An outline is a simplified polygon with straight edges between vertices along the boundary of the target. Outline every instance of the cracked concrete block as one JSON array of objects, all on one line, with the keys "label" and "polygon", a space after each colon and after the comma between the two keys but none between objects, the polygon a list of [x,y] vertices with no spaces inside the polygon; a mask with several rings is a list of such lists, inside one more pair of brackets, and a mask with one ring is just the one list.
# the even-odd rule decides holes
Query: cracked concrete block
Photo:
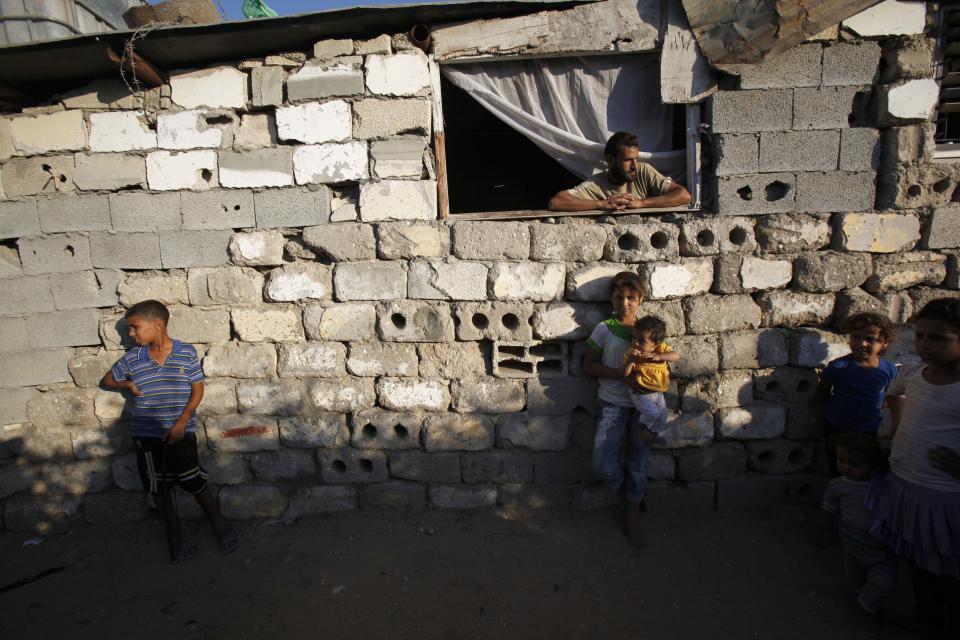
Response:
[{"label": "cracked concrete block", "polygon": [[498,448],[519,448],[537,451],[561,451],[567,449],[570,436],[570,419],[563,416],[532,416],[525,414],[517,414],[498,417],[496,435]]},{"label": "cracked concrete block", "polygon": [[950,207],[942,207],[936,209],[929,215],[923,228],[922,245],[925,249],[939,249],[960,247],[960,208]]},{"label": "cracked concrete block", "polygon": [[321,103],[313,102],[286,106],[277,108],[276,113],[277,132],[280,140],[291,140],[311,144],[340,141],[350,138],[352,132],[351,105],[341,99]]},{"label": "cracked concrete block", "polygon": [[300,227],[322,224],[330,219],[330,193],[328,189],[320,187],[315,190],[298,188],[290,189],[272,189],[254,192],[254,203],[256,214],[257,226],[261,228]]},{"label": "cracked concrete block", "polygon": [[291,149],[283,147],[272,147],[238,152],[226,150],[219,151],[218,169],[220,185],[227,188],[278,187],[292,186],[294,181],[294,162]]},{"label": "cracked concrete block", "polygon": [[75,190],[73,179],[75,171],[75,163],[72,155],[26,158],[12,158],[3,165],[2,178],[2,192],[8,199],[38,194],[50,194],[70,192]]},{"label": "cracked concrete block", "polygon": [[497,262],[491,267],[489,279],[490,290],[492,297],[498,300],[507,300],[545,302],[562,298],[565,280],[565,265],[558,263],[506,262]]},{"label": "cracked concrete block", "polygon": [[252,69],[250,75],[251,105],[255,107],[274,106],[280,106],[283,102],[283,88],[286,75],[283,67],[271,66],[263,66]]},{"label": "cracked concrete block", "polygon": [[293,150],[293,167],[297,184],[322,184],[366,180],[369,176],[367,143],[362,141],[348,141],[350,142],[299,146]]},{"label": "cracked concrete block", "polygon": [[107,197],[99,195],[65,195],[61,196],[42,197],[37,199],[37,207],[40,220],[40,226],[44,233],[58,233],[74,231],[102,231],[111,229],[110,211]]},{"label": "cracked concrete block", "polygon": [[10,132],[13,146],[20,155],[35,155],[58,151],[83,150],[87,145],[87,131],[82,111],[69,110],[33,116],[23,116],[10,119]]},{"label": "cracked concrete block", "polygon": [[775,329],[761,329],[759,330],[730,333],[726,333],[719,336],[719,356],[721,368],[725,370],[736,369],[752,369],[764,367],[775,367],[785,365],[789,359],[788,346],[786,336],[783,331]]},{"label": "cracked concrete block", "polygon": [[223,108],[245,108],[247,100],[247,74],[230,65],[192,71],[174,71],[170,73],[171,100],[179,106],[188,109],[200,107]]},{"label": "cracked concrete block", "polygon": [[361,56],[345,56],[319,61],[311,61],[286,78],[287,98],[290,102],[363,94],[364,90],[363,72],[361,68],[362,60]]},{"label": "cracked concrete block", "polygon": [[239,485],[220,488],[218,496],[219,510],[224,517],[231,520],[244,520],[262,518],[278,518],[284,515],[288,506],[288,498],[278,487],[270,485]]},{"label": "cracked concrete block", "polygon": [[326,378],[309,381],[308,395],[314,407],[321,411],[346,412],[372,408],[376,400],[376,394],[373,379],[369,378]]},{"label": "cracked concrete block", "polygon": [[873,209],[876,195],[875,172],[838,172],[806,172],[798,174],[796,202],[796,207],[799,211],[808,212],[865,211]]},{"label": "cracked concrete block", "polygon": [[799,253],[819,250],[830,243],[831,229],[828,215],[802,214],[776,214],[760,218],[756,227],[757,238],[764,251],[772,253]]},{"label": "cracked concrete block", "polygon": [[91,248],[92,241],[102,234],[92,234],[92,239],[76,234],[57,234],[55,235],[20,239],[17,244],[24,274],[30,275],[50,273],[67,273],[88,270],[93,266],[91,254],[96,255],[96,250]]},{"label": "cracked concrete block", "polygon": [[176,304],[188,304],[189,300],[186,273],[142,272],[128,273],[118,284],[116,291],[119,295],[120,302],[123,306],[128,307],[145,300],[157,300],[167,305]]},{"label": "cracked concrete block", "polygon": [[190,304],[197,305],[251,303],[262,302],[263,296],[264,276],[254,269],[229,266],[214,268],[193,268],[188,271],[187,282]]},{"label": "cracked concrete block", "polygon": [[154,193],[123,192],[108,194],[112,226],[114,231],[123,232],[141,232],[180,229],[182,225],[181,206],[181,193]]},{"label": "cracked concrete block", "polygon": [[939,100],[939,86],[935,79],[928,78],[903,81],[895,84],[880,85],[876,88],[874,99],[877,110],[877,123],[883,127],[929,121]]},{"label": "cracked concrete block", "polygon": [[346,363],[347,370],[350,374],[363,377],[386,376],[417,376],[419,365],[415,344],[371,342],[352,342],[350,346],[349,358]]},{"label": "cracked concrete block", "polygon": [[118,190],[130,187],[146,187],[146,170],[144,158],[138,156],[119,154],[86,154],[78,153],[75,157],[75,167],[74,182],[77,188],[84,190]]},{"label": "cracked concrete block", "polygon": [[[224,140],[224,130],[209,123],[211,119],[224,117],[214,113],[209,113],[198,110],[183,111],[158,114],[156,122],[157,138],[157,145],[162,149],[180,150],[204,148],[220,148]],[[227,117],[232,121],[232,117]]]},{"label": "cracked concrete block", "polygon": [[45,277],[27,277],[0,279],[0,299],[4,300],[4,310],[8,313],[28,314],[36,312],[53,311],[56,307],[49,280]]},{"label": "cracked concrete block", "polygon": [[100,349],[87,352],[80,350],[68,361],[68,369],[75,384],[82,388],[93,388],[98,386],[103,377],[122,356],[124,352]]},{"label": "cracked concrete block", "polygon": [[268,273],[264,290],[264,296],[268,301],[277,302],[293,302],[310,299],[318,299],[329,300],[332,295],[332,267],[314,262],[295,262],[273,270]]},{"label": "cracked concrete block", "polygon": [[159,231],[161,261],[164,268],[212,267],[229,264],[228,246],[232,246],[235,236],[241,234],[233,234],[231,230],[203,230],[199,231]]},{"label": "cracked concrete block", "polygon": [[274,266],[284,264],[283,255],[285,239],[279,231],[270,231],[245,232],[233,234],[230,238],[228,248],[230,259],[234,264],[245,266]]},{"label": "cracked concrete block", "polygon": [[419,449],[421,427],[423,422],[423,414],[411,412],[392,412],[379,409],[370,409],[356,413],[353,418],[353,434],[351,438],[351,445],[356,448],[363,449],[381,449],[388,450]]},{"label": "cracked concrete block", "polygon": [[580,262],[592,262],[601,260],[608,233],[603,227],[592,224],[541,224],[529,225],[530,241],[530,259],[538,261]]},{"label": "cracked concrete block", "polygon": [[389,220],[435,220],[437,215],[436,184],[433,180],[412,181],[408,180],[384,180],[377,182],[369,182],[361,185],[359,203],[361,220],[365,222],[373,222]]},{"label": "cracked concrete block", "polygon": [[456,222],[452,228],[452,249],[457,258],[468,260],[527,260],[530,249],[530,232],[527,224],[520,222]]},{"label": "cracked concrete block", "polygon": [[336,224],[326,224],[313,227],[308,227],[303,230],[303,241],[310,249],[334,262],[342,262],[375,260],[377,256],[376,245],[373,235],[373,226],[366,224],[344,222]]},{"label": "cracked concrete block", "polygon": [[606,310],[597,305],[586,303],[574,303],[558,302],[545,305],[538,305],[533,317],[533,329],[535,337],[545,340],[582,340],[588,337],[596,325],[608,317]]},{"label": "cracked concrete block", "polygon": [[233,140],[234,150],[243,151],[274,146],[279,143],[275,120],[272,114],[260,113],[242,114],[239,126],[234,133]]},{"label": "cracked concrete block", "polygon": [[241,414],[261,413],[273,416],[288,416],[300,414],[304,406],[303,397],[303,386],[300,380],[263,381],[259,380],[241,380],[237,386],[238,407]]},{"label": "cracked concrete block", "polygon": [[454,410],[461,413],[495,414],[504,413],[516,413],[523,410],[526,400],[523,381],[515,380],[504,380],[492,378],[476,378],[453,381],[451,387],[453,406]]},{"label": "cracked concrete block", "polygon": [[280,377],[325,377],[342,376],[345,372],[344,365],[346,357],[346,347],[340,343],[332,342],[309,342],[298,344],[282,344],[279,348],[279,365],[278,369]]},{"label": "cracked concrete block", "polygon": [[794,262],[794,270],[793,287],[801,291],[817,293],[833,292],[860,286],[870,277],[873,271],[873,265],[869,255],[858,253],[819,252],[806,254],[797,257]]},{"label": "cracked concrete block", "polygon": [[0,353],[0,387],[11,387],[54,384],[71,380],[67,365],[72,351],[68,349],[43,349],[27,351]]},{"label": "cracked concrete block", "polygon": [[859,87],[845,87],[800,88],[794,89],[793,121],[791,126],[784,129],[806,130],[811,129],[841,129],[849,126],[861,118],[861,112],[869,95],[869,90]]},{"label": "cracked concrete block", "polygon": [[851,315],[866,312],[877,313],[890,318],[895,324],[905,324],[913,314],[913,304],[906,292],[900,293],[889,293],[877,292],[876,297],[859,288],[837,292],[833,323],[836,327],[843,327]]},{"label": "cracked concrete block", "polygon": [[278,342],[304,340],[304,335],[300,310],[295,307],[280,305],[272,305],[261,307],[237,308],[231,309],[231,319],[234,331],[238,334],[241,340],[247,342]]},{"label": "cracked concrete block", "polygon": [[279,428],[280,440],[284,446],[300,448],[338,448],[346,446],[349,442],[350,434],[347,424],[347,416],[340,413],[323,413],[306,417],[287,417],[279,419]]},{"label": "cracked concrete block", "polygon": [[462,300],[483,300],[487,298],[487,288],[488,268],[483,263],[452,260],[439,260],[415,259],[410,262],[408,276],[408,294],[410,298],[419,299]]},{"label": "cracked concrete block", "polygon": [[388,260],[410,259],[420,257],[433,258],[446,257],[450,251],[450,229],[448,225],[442,223],[388,222],[376,225],[377,247],[379,257]]},{"label": "cracked concrete block", "polygon": [[392,51],[392,40],[390,36],[382,33],[380,36],[364,40],[356,40],[354,52],[358,55],[381,54],[390,54]]},{"label": "cracked concrete block", "polygon": [[857,85],[862,86],[869,86],[875,84],[878,76],[878,68],[881,51],[878,42],[868,41],[852,43],[832,43],[823,50],[823,86]]},{"label": "cracked concrete block", "polygon": [[797,87],[812,87],[819,86],[821,82],[821,73],[822,47],[818,44],[801,44],[780,53],[759,64],[744,65],[740,78],[740,89],[779,89]]},{"label": "cracked concrete block", "polygon": [[682,255],[697,256],[737,253],[751,253],[757,248],[753,221],[749,218],[735,217],[690,218],[683,220],[680,226],[679,246]]},{"label": "cracked concrete block", "polygon": [[423,172],[424,154],[428,142],[427,138],[419,136],[403,136],[380,141],[375,141],[370,144],[370,163],[373,174],[379,178],[420,178]]},{"label": "cracked concrete block", "polygon": [[846,337],[829,332],[815,329],[804,329],[794,332],[791,342],[791,365],[803,367],[823,367],[833,359],[849,354],[849,345]]},{"label": "cracked concrete block", "polygon": [[719,435],[725,438],[740,440],[765,440],[778,437],[783,434],[786,422],[786,411],[783,406],[774,404],[757,403],[746,407],[740,407],[721,409],[717,411],[717,426]]},{"label": "cracked concrete block", "polygon": [[839,130],[764,132],[760,135],[759,155],[759,171],[766,172],[837,170],[841,136]]},{"label": "cracked concrete block", "polygon": [[757,328],[760,324],[761,318],[761,309],[749,295],[735,295],[723,296],[704,295],[696,297],[688,298],[683,301],[683,306],[687,321],[687,328],[690,333],[699,334],[714,333]]},{"label": "cracked concrete block", "polygon": [[277,370],[277,357],[276,350],[272,345],[262,344],[251,344],[235,342],[228,342],[221,344],[212,344],[203,359],[203,368],[205,376],[209,378],[216,377],[254,378],[275,377]]},{"label": "cracked concrete block", "polygon": [[405,298],[407,291],[407,272],[403,262],[384,262],[371,261],[367,262],[345,263],[337,264],[334,271],[334,286],[337,300],[342,301],[371,300],[392,300]]},{"label": "cracked concrete block", "polygon": [[364,303],[340,303],[335,306],[324,308],[317,304],[309,305],[304,312],[304,324],[308,338],[316,340],[358,341],[373,339],[375,335],[376,309],[372,304]]},{"label": "cracked concrete block", "polygon": [[838,168],[842,171],[876,171],[880,166],[881,149],[880,140],[880,132],[876,129],[861,127],[841,130],[840,151]]},{"label": "cracked concrete block", "polygon": [[395,100],[363,99],[353,103],[353,136],[358,139],[384,138],[404,134],[430,134],[432,125],[432,112],[430,100],[421,99],[405,99]]},{"label": "cracked concrete block", "polygon": [[834,305],[834,295],[830,293],[825,294],[784,291],[772,291],[759,294],[758,303],[762,311],[763,318],[762,322],[763,326],[782,326],[789,327],[814,324],[818,325],[828,323],[833,313]]},{"label": "cracked concrete block", "polygon": [[755,133],[747,133],[743,134],[719,134],[714,137],[714,159],[716,166],[716,175],[721,176],[727,175],[750,174],[759,173],[759,144],[760,136]]},{"label": "cracked concrete block", "polygon": [[36,199],[31,198],[24,201],[0,202],[0,239],[20,238],[26,236],[39,235],[41,230]]},{"label": "cracked concrete block", "polygon": [[673,375],[677,378],[692,378],[700,376],[713,376],[719,369],[718,347],[716,336],[678,336],[671,339],[670,343],[676,351],[683,354],[682,359],[671,367]]},{"label": "cracked concrete block", "polygon": [[533,314],[533,304],[528,302],[489,302],[485,303],[457,303],[453,305],[458,340],[485,340],[528,341],[532,339],[531,321]]},{"label": "cracked concrete block", "polygon": [[156,190],[205,190],[217,186],[217,152],[210,150],[198,150],[175,153],[168,151],[155,151],[147,154],[147,181],[150,188]]},{"label": "cracked concrete block", "polygon": [[835,217],[835,225],[834,242],[837,247],[849,251],[867,251],[873,253],[892,253],[912,248],[920,238],[920,223],[918,218],[912,214],[882,213],[842,213]]},{"label": "cracked concrete block", "polygon": [[752,175],[722,176],[717,177],[717,213],[724,215],[751,215],[784,212],[794,210],[797,193],[797,176],[793,173],[771,173]]},{"label": "cracked concrete block", "polygon": [[471,378],[487,374],[486,358],[483,350],[479,344],[474,342],[465,343],[423,343],[418,345],[419,361],[419,376],[425,378],[451,379],[456,378]]},{"label": "cracked concrete block", "polygon": [[709,118],[715,133],[737,133],[741,132],[752,133],[760,131],[781,131],[791,129],[793,110],[793,89],[775,89],[774,90],[720,91],[713,95],[708,108]]},{"label": "cracked concrete block", "polygon": [[367,56],[365,62],[365,83],[368,90],[374,95],[403,96],[412,95],[429,86],[430,78],[426,56],[419,51],[401,52],[393,56],[373,54]]},{"label": "cracked concrete block", "polygon": [[679,263],[656,262],[640,264],[639,274],[646,286],[648,299],[655,300],[697,295],[709,291],[713,283],[713,261],[708,258],[683,258]]},{"label": "cracked concrete block", "polygon": [[919,35],[915,37],[891,39],[884,42],[883,63],[880,78],[881,83],[887,84],[909,79],[928,78],[934,76],[934,66],[936,43],[934,38]]},{"label": "cracked concrete block", "polygon": [[489,417],[478,415],[445,414],[443,415],[430,415],[425,418],[422,429],[425,450],[432,451],[458,450],[463,451],[478,451],[492,449],[494,445],[495,435],[494,421]]},{"label": "cracked concrete block", "polygon": [[676,225],[669,223],[652,222],[643,224],[621,225],[614,226],[610,231],[604,251],[604,257],[607,261],[622,263],[644,262],[658,260],[667,260],[679,255],[678,240],[678,229]]},{"label": "cracked concrete block", "polygon": [[683,481],[693,481],[714,480],[744,475],[747,464],[747,455],[742,444],[736,443],[717,443],[710,446],[683,452],[677,459],[677,477]]},{"label": "cracked concrete block", "polygon": [[89,144],[91,152],[118,152],[155,149],[158,145],[157,134],[149,128],[141,114],[135,111],[127,112],[111,112],[93,113],[89,114],[90,126]]},{"label": "cracked concrete block", "polygon": [[947,276],[946,256],[928,251],[923,252],[914,252],[892,255],[880,255],[873,260],[873,273],[863,286],[868,291],[872,292],[901,290],[921,285],[936,286],[941,284]]},{"label": "cracked concrete block", "polygon": [[253,415],[208,416],[202,420],[208,446],[216,452],[248,452],[280,449],[277,419],[273,417]]},{"label": "cracked concrete block", "polygon": [[386,341],[407,342],[448,342],[454,340],[454,328],[449,306],[435,303],[400,300],[391,300],[378,310],[378,326],[381,339]]}]

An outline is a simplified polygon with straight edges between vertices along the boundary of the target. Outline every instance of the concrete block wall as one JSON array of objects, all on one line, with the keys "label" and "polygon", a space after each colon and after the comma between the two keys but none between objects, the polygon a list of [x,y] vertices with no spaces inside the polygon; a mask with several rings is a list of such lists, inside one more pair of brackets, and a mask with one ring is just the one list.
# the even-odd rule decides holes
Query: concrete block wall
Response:
[{"label": "concrete block wall", "polygon": [[[756,505],[774,499],[816,500],[826,463],[810,401],[818,366],[846,351],[836,328],[851,312],[877,309],[901,322],[933,296],[959,295],[960,210],[939,199],[914,208],[881,205],[883,175],[928,176],[931,171],[927,120],[891,121],[879,101],[904,80],[888,67],[878,87],[879,62],[909,47],[913,74],[923,38],[807,43],[746,75],[711,101],[712,144],[703,157],[716,197],[704,212],[542,221],[437,221],[427,59],[398,37],[318,42],[311,55],[292,53],[172,74],[170,84],[139,97],[95,83],[48,105],[4,116],[0,128],[0,299],[0,513],[6,530],[32,530],[139,519],[146,514],[125,424],[126,398],[98,388],[98,381],[127,345],[123,308],[150,297],[170,305],[172,335],[197,345],[208,381],[200,415],[202,456],[215,481],[221,508],[231,518],[279,517],[354,508],[461,508],[510,503],[588,508],[610,503],[590,471],[597,385],[580,371],[585,337],[608,312],[610,277],[622,269],[637,272],[650,288],[643,312],[662,316],[682,360],[674,369],[666,443],[651,455],[651,497],[700,507]],[[908,333],[890,354],[900,362],[913,358]]]}]

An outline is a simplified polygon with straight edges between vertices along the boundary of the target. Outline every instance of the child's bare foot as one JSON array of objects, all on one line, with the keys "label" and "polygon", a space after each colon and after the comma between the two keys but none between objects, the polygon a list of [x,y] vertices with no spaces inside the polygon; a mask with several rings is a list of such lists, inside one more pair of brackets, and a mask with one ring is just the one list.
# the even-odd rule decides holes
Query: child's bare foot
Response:
[{"label": "child's bare foot", "polygon": [[641,550],[646,546],[647,542],[642,530],[640,522],[641,503],[636,503],[628,502],[626,514],[626,525],[629,544],[635,550]]}]

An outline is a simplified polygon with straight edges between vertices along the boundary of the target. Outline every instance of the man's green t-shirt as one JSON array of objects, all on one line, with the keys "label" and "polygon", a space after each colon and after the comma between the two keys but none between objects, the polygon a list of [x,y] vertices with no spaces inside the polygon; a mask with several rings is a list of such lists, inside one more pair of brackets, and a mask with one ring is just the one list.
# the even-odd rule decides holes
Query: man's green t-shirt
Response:
[{"label": "man's green t-shirt", "polygon": [[606,172],[596,175],[592,178],[567,191],[572,195],[580,199],[595,200],[603,200],[612,194],[621,193],[627,193],[642,198],[663,195],[670,186],[672,179],[661,174],[648,163],[639,163],[636,179],[620,185],[614,185],[610,182]]}]

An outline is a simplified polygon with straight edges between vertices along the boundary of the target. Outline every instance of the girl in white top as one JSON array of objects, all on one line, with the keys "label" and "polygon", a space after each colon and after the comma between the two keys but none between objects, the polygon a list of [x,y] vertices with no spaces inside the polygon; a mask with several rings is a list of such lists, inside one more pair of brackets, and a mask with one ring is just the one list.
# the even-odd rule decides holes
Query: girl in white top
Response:
[{"label": "girl in white top", "polygon": [[890,461],[891,473],[875,481],[868,492],[867,506],[875,518],[870,533],[912,563],[917,616],[934,629],[948,631],[946,637],[960,638],[960,299],[940,299],[929,302],[916,316],[915,345],[923,364],[905,365],[887,392],[895,428]]}]

